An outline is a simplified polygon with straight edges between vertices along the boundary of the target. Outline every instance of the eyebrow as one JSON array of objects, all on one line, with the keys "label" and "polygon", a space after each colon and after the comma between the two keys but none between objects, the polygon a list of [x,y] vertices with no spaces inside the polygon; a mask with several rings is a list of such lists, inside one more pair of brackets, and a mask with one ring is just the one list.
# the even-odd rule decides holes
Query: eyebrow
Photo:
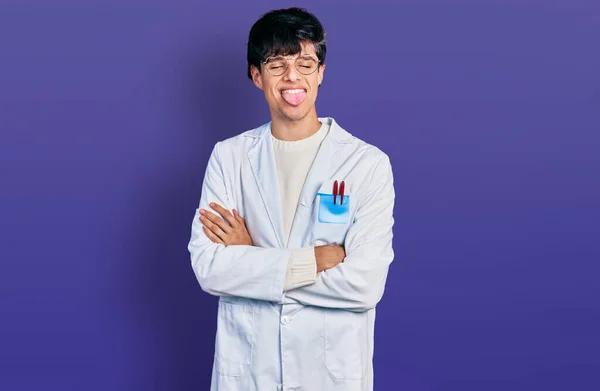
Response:
[{"label": "eyebrow", "polygon": [[[311,58],[313,59],[318,56],[312,54],[306,53],[302,53],[298,55],[298,57],[307,58]],[[281,55],[275,55],[267,57],[267,59],[274,59],[281,58],[285,58],[286,56],[279,54]]]}]

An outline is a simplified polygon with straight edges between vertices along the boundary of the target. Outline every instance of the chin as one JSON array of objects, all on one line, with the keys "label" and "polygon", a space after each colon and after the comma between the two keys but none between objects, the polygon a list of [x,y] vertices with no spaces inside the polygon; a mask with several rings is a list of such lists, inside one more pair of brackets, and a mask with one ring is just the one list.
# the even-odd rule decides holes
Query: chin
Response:
[{"label": "chin", "polygon": [[279,113],[282,118],[291,121],[298,121],[304,119],[310,112],[310,110],[280,110],[282,109],[278,110]]},{"label": "chin", "polygon": [[282,108],[282,106],[278,107],[277,111],[282,118],[293,121],[301,120],[310,114],[311,110],[310,106],[306,101],[298,106],[293,107],[286,104]]}]

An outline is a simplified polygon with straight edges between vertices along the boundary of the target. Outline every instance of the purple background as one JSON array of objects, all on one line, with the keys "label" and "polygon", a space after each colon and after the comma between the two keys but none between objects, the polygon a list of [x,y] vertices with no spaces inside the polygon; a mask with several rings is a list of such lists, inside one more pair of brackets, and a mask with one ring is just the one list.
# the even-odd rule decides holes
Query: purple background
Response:
[{"label": "purple background", "polygon": [[396,1],[334,2],[139,0],[51,1],[2,0],[0,11],[0,391],[45,390],[180,391],[208,389],[216,319],[216,299],[202,292],[193,276],[186,247],[208,155],[215,142],[269,121],[265,99],[246,77],[245,44],[252,22],[269,9],[299,4],[316,13],[329,32],[327,67],[317,106],[319,116],[332,116],[352,133],[381,147],[393,160],[397,193],[395,240],[396,257],[378,313],[375,361],[376,391],[600,390],[600,254],[598,220],[600,216],[600,6],[597,0]]}]

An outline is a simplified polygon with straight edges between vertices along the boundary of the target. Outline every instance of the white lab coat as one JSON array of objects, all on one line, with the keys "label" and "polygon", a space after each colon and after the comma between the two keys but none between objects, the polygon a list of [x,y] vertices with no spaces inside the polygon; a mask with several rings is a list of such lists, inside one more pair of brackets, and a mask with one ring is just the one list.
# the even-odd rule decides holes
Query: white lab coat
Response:
[{"label": "white lab coat", "polygon": [[[393,210],[395,197],[392,169],[388,156],[379,149],[355,137],[343,129],[331,118],[319,118],[330,123],[331,127],[319,150],[302,191],[291,231],[289,243],[285,245],[277,174],[271,142],[270,123],[217,143],[212,151],[205,174],[199,206],[194,216],[189,247],[192,267],[202,290],[219,297],[217,328],[211,390],[216,391],[371,391],[373,387],[373,354],[375,307],[382,297],[390,264],[395,256],[392,247]],[[315,284],[283,292],[283,287],[290,249],[320,245],[326,243],[344,244],[346,253],[344,262],[319,274]],[[200,207],[210,210],[209,202],[215,202],[230,210],[236,208],[244,219],[255,246],[225,246],[212,243],[206,236],[198,219]],[[331,194],[333,180],[345,180],[345,194],[350,203],[350,219],[345,225],[318,222],[319,191]]]}]

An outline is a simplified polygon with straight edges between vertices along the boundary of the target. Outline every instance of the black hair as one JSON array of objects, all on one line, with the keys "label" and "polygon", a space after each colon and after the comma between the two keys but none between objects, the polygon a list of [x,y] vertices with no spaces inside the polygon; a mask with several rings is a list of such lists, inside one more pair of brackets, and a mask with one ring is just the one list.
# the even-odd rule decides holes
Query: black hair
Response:
[{"label": "black hair", "polygon": [[248,77],[252,79],[250,68],[253,64],[260,72],[262,61],[271,56],[282,55],[292,55],[301,52],[301,42],[308,42],[315,45],[316,54],[321,66],[325,63],[326,51],[325,37],[326,33],[320,21],[312,14],[301,8],[293,8],[273,10],[263,15],[251,28],[247,45]]}]

